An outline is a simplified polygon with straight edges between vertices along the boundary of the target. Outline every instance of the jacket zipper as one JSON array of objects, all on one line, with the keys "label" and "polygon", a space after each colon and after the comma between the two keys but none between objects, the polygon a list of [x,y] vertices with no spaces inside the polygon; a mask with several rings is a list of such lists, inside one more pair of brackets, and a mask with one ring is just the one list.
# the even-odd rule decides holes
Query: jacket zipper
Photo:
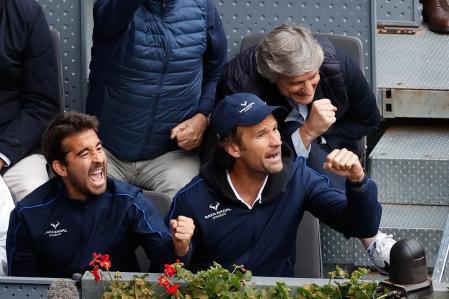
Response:
[{"label": "jacket zipper", "polygon": [[[141,153],[141,156],[147,152],[147,146],[152,134],[152,130],[155,122],[157,108],[159,104],[161,96],[161,90],[165,76],[166,68],[167,68],[169,52],[170,52],[168,39],[167,36],[162,35],[164,46],[164,60],[158,85],[155,108],[153,112],[153,125],[147,130],[146,135],[144,146]],[[161,27],[164,32],[163,18],[165,10],[166,4],[166,0],[161,0],[161,7],[160,16],[162,25]]]}]

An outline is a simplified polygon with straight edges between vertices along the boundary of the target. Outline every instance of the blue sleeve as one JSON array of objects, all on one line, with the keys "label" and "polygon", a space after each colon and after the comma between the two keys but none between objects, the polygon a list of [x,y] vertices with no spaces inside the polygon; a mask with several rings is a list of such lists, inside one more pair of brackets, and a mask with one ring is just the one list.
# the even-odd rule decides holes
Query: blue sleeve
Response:
[{"label": "blue sleeve", "polygon": [[[188,214],[183,207],[183,206],[180,201],[178,196],[176,196],[173,200],[169,210],[165,218],[165,221],[168,226],[171,219],[175,219],[179,216]],[[191,216],[186,216],[189,217]]]},{"label": "blue sleeve", "polygon": [[[175,219],[181,215],[193,219],[195,225],[197,224],[194,216],[183,200],[184,193],[180,191],[175,197],[172,202],[170,209],[165,218],[165,221],[168,227],[171,219]],[[193,251],[195,247],[196,238],[198,229],[198,227],[195,227],[194,234],[191,241],[189,251],[185,257],[181,260],[187,265],[188,265],[191,259]]]},{"label": "blue sleeve", "polygon": [[8,276],[27,276],[31,277],[35,276],[39,276],[40,271],[39,266],[38,256],[33,250],[34,247],[27,228],[18,211],[18,206],[11,212],[7,236],[6,246],[8,263]]},{"label": "blue sleeve", "polygon": [[349,102],[347,111],[344,117],[336,122],[332,130],[332,135],[343,137],[343,139],[356,141],[366,135],[374,133],[378,128],[380,121],[380,114],[377,105],[375,96],[371,88],[359,67],[349,56],[349,55],[341,51],[337,50],[337,55],[340,62],[344,77]]},{"label": "blue sleeve", "polygon": [[377,185],[369,178],[365,184],[358,188],[350,188],[347,183],[346,193],[329,187],[328,181],[327,177],[319,174],[304,164],[302,175],[301,174],[306,194],[306,208],[316,217],[332,228],[342,233],[347,237],[365,238],[374,236],[377,232],[379,227],[381,216],[381,206],[377,199]]},{"label": "blue sleeve", "polygon": [[[174,263],[179,257],[175,255],[172,237],[166,224],[158,209],[143,193],[139,192],[137,195],[135,204],[133,203],[134,207],[137,211],[135,217],[134,233],[138,235],[139,243],[145,251],[149,259],[153,262],[161,265],[165,264]],[[189,256],[189,252],[184,258],[183,259]]]},{"label": "blue sleeve", "polygon": [[126,29],[131,21],[135,12],[139,6],[143,4],[146,0],[96,0],[93,7],[94,27],[94,34],[104,38],[110,38],[115,36]]},{"label": "blue sleeve", "polygon": [[207,48],[203,58],[203,76],[202,93],[199,106],[198,111],[208,113],[213,111],[217,84],[227,59],[227,44],[226,37],[220,17],[212,0],[208,0],[207,17]]}]

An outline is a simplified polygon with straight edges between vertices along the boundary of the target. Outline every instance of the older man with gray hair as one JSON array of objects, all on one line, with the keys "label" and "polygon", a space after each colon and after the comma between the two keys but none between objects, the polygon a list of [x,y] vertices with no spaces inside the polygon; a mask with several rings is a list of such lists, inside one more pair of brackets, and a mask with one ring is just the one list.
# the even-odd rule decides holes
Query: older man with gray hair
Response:
[{"label": "older man with gray hair", "polygon": [[[376,131],[381,119],[373,92],[358,65],[354,63],[348,54],[338,49],[326,38],[321,37],[315,38],[306,28],[289,23],[285,23],[275,28],[265,36],[259,44],[246,50],[229,62],[218,85],[217,94],[220,99],[237,92],[249,92],[257,95],[269,105],[280,105],[287,109],[288,115],[280,126],[283,141],[289,145],[297,156],[304,157],[310,167],[329,178],[332,187],[345,191],[345,179],[325,170],[322,166],[326,157],[332,150],[345,148],[360,156],[364,150],[358,141],[363,137]],[[395,242],[391,236],[379,232],[375,237],[361,240],[377,268],[384,272],[388,271],[390,249]]]}]

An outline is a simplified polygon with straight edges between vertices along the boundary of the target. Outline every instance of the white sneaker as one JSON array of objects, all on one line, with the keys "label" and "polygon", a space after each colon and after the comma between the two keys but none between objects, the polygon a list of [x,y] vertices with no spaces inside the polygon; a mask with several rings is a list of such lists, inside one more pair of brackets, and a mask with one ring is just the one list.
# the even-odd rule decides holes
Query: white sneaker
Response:
[{"label": "white sneaker", "polygon": [[388,235],[384,233],[378,233],[375,238],[375,239],[370,245],[367,249],[367,252],[373,264],[381,274],[389,274],[390,266],[390,253],[392,246],[396,243],[392,235]]}]

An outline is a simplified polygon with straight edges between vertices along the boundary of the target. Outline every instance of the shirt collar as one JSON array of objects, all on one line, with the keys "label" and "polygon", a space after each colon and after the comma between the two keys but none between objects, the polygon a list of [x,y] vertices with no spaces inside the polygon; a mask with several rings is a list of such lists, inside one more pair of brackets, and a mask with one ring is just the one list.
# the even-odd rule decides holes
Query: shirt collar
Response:
[{"label": "shirt collar", "polygon": [[299,104],[294,101],[290,99],[288,100],[290,107],[291,105],[292,109],[289,114],[284,120],[285,122],[290,121],[295,121],[300,123],[304,122],[308,115],[308,107],[305,105]]},{"label": "shirt collar", "polygon": [[256,203],[257,202],[262,203],[262,193],[266,184],[268,179],[268,174],[266,177],[260,189],[252,206],[250,205],[240,197],[233,184],[228,170],[226,170],[226,174],[227,180],[231,188],[234,193],[235,197],[241,202],[245,204],[249,209],[252,209]]}]

